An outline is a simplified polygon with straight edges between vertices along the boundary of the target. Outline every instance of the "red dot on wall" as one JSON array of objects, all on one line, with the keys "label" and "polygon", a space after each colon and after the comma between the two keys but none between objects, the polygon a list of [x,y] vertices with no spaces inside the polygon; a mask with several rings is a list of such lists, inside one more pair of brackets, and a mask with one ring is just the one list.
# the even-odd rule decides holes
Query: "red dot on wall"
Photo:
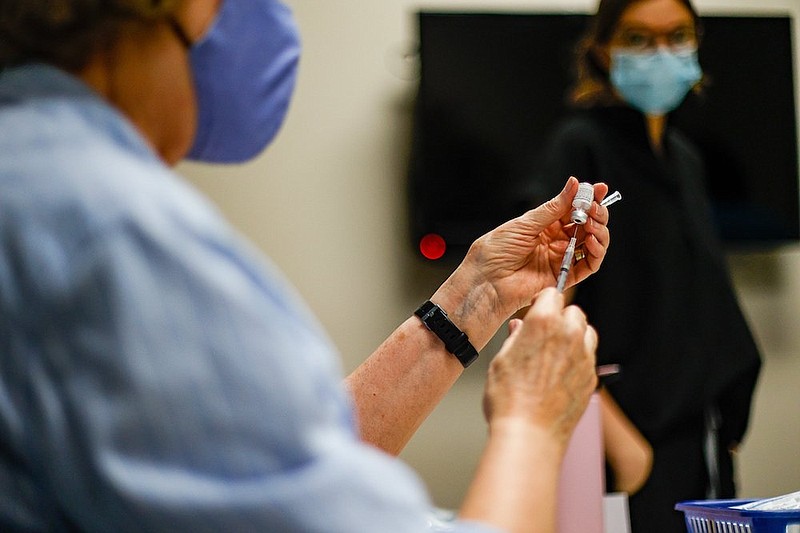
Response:
[{"label": "red dot on wall", "polygon": [[443,237],[437,234],[432,233],[424,236],[420,239],[419,248],[422,255],[426,258],[432,260],[440,259],[444,254],[446,250],[446,243]]}]

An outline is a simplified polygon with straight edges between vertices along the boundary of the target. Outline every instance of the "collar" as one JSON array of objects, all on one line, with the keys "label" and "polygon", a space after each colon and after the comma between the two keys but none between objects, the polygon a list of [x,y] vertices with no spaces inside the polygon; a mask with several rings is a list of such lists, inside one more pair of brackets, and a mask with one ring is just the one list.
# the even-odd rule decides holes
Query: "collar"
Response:
[{"label": "collar", "polygon": [[103,129],[119,144],[143,157],[160,159],[136,128],[125,115],[79,78],[51,65],[40,63],[29,63],[0,70],[0,109],[5,106],[26,103],[32,105],[67,105],[73,108],[91,124]]},{"label": "collar", "polygon": [[26,99],[38,98],[58,95],[78,98],[87,97],[95,93],[82,81],[60,69],[46,64],[38,63],[29,63],[18,66],[7,68],[0,71],[0,102],[19,101]]}]

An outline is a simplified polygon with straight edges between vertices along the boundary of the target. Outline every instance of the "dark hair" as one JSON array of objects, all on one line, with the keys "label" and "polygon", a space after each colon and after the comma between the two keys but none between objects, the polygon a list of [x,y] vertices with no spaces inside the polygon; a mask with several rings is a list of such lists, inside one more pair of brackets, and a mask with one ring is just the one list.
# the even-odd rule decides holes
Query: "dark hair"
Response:
[{"label": "dark hair", "polygon": [[120,34],[133,23],[145,24],[167,19],[175,13],[179,0],[1,0],[0,5],[0,68],[32,62],[45,62],[70,71],[82,68],[93,54],[112,45]]},{"label": "dark hair", "polygon": [[[569,101],[572,105],[580,107],[591,107],[599,105],[608,105],[617,102],[609,77],[609,73],[598,61],[595,51],[596,47],[606,45],[610,42],[621,18],[626,9],[632,5],[647,0],[600,0],[597,11],[591,20],[587,30],[576,46],[574,67],[575,71],[576,81],[570,92]],[[699,15],[690,0],[676,0],[685,6],[691,13],[698,38],[702,35],[702,26]]]}]

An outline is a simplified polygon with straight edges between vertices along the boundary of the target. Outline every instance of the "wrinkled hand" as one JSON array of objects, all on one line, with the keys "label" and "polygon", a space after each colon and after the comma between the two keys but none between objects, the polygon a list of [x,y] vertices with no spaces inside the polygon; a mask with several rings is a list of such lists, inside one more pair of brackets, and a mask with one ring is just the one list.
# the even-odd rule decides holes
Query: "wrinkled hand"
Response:
[{"label": "wrinkled hand", "polygon": [[552,287],[541,292],[522,320],[516,318],[510,322],[511,333],[490,365],[484,399],[484,411],[489,424],[510,419],[520,419],[547,430],[563,443],[567,442],[586,407],[597,383],[595,370],[596,332],[587,322],[584,313],[575,306],[564,307],[564,296]]},{"label": "wrinkled hand", "polygon": [[[556,284],[563,255],[575,229],[570,219],[571,203],[579,187],[577,178],[570,177],[562,191],[554,198],[482,236],[473,243],[460,268],[473,270],[475,276],[490,284],[497,296],[497,303],[509,316],[523,307],[529,305],[532,298],[541,290]],[[595,201],[590,208],[587,223],[578,227],[577,242],[583,244],[585,258],[575,262],[570,271],[566,286],[572,286],[598,270],[604,258],[610,242],[610,236],[607,226],[609,210],[598,203],[609,191],[606,184],[595,184]]]}]

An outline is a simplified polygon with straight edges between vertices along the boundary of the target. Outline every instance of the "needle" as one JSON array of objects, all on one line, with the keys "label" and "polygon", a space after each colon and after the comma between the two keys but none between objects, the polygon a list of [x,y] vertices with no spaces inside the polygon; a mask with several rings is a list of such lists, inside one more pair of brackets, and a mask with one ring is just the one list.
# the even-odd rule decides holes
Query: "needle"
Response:
[{"label": "needle", "polygon": [[[566,249],[560,268],[557,284],[558,291],[563,293],[566,285],[566,280],[574,258],[578,226],[576,223],[574,235],[570,240]],[[622,195],[619,191],[615,191],[600,202],[600,205],[607,207],[622,199]]]}]

